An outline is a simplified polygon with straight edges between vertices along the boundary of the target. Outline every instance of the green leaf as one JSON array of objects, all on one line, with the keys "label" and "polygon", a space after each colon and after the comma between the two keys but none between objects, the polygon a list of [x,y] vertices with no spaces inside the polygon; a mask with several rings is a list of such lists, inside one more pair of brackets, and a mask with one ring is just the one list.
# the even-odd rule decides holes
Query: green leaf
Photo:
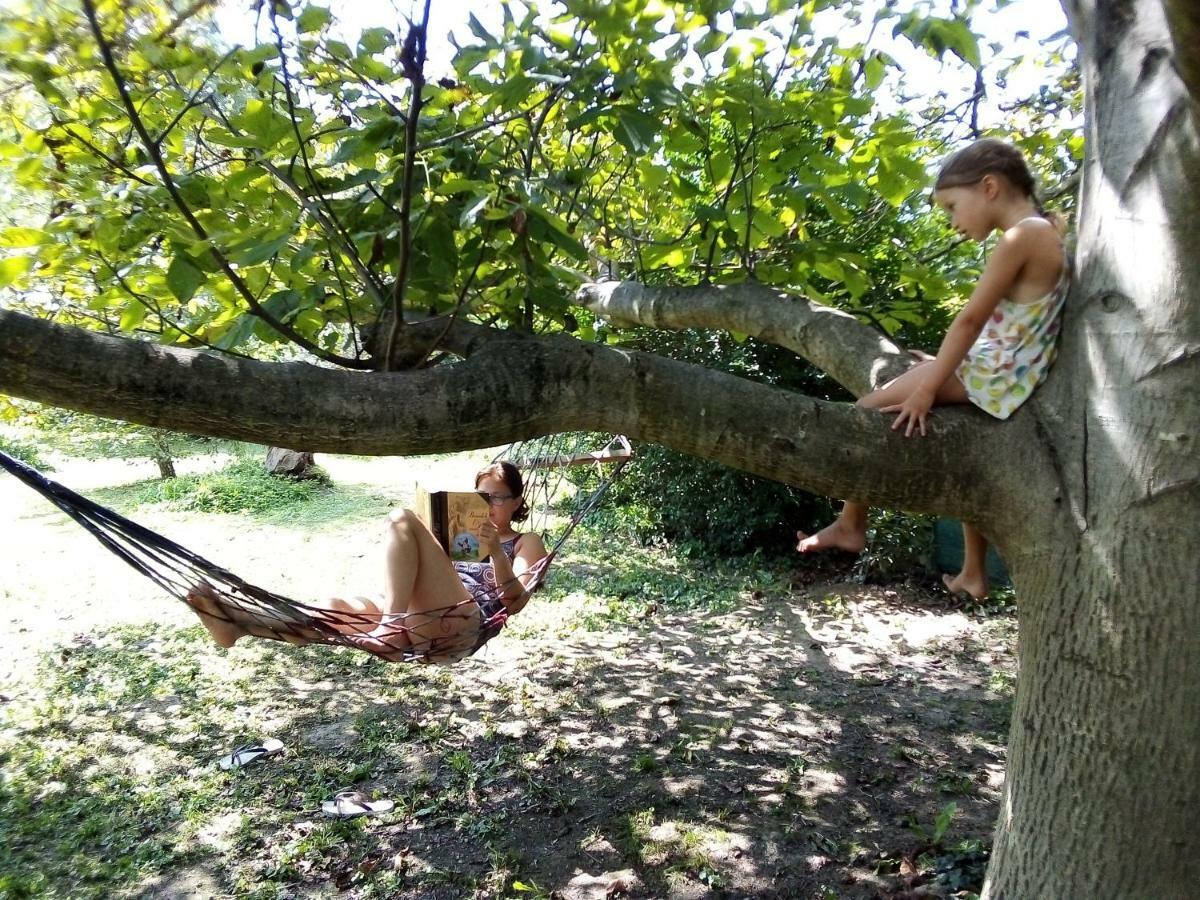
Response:
[{"label": "green leaf", "polygon": [[610,115],[610,108],[597,106],[589,109],[568,121],[566,126],[569,131],[575,131],[580,129],[584,126]]},{"label": "green leaf", "polygon": [[29,271],[33,264],[33,258],[28,256],[14,256],[0,259],[0,288],[6,287],[12,284],[22,275]]},{"label": "green leaf", "polygon": [[642,155],[650,152],[653,148],[660,124],[652,117],[638,110],[630,108],[618,108],[616,112],[617,121],[614,130],[614,137],[633,154]]},{"label": "green leaf", "polygon": [[192,299],[199,287],[205,283],[207,276],[190,258],[184,255],[176,255],[167,270],[166,277],[167,286],[181,303],[185,303]]},{"label": "green leaf", "polygon": [[529,216],[528,220],[530,236],[536,240],[546,241],[558,247],[579,261],[586,261],[588,257],[587,251],[579,241],[568,232],[566,223],[550,211],[534,206],[528,209]]},{"label": "green leaf", "polygon": [[282,290],[274,293],[261,304],[265,310],[278,320],[286,323],[291,318],[297,314],[303,300],[300,294],[293,290]]},{"label": "green leaf", "polygon": [[498,43],[494,37],[486,30],[473,13],[469,14],[469,28],[475,36],[486,44],[494,44]]},{"label": "green leaf", "polygon": [[395,38],[391,31],[382,27],[374,27],[363,30],[359,40],[359,50],[371,54],[380,53],[395,43]]},{"label": "green leaf", "polygon": [[247,313],[240,316],[232,327],[228,328],[218,339],[212,342],[215,347],[227,350],[233,349],[247,340],[252,336],[255,326],[260,320],[254,315]]},{"label": "green leaf", "polygon": [[487,182],[455,176],[448,178],[442,182],[435,188],[435,192],[442,195],[450,195],[461,192],[473,191],[477,189],[487,187]]},{"label": "green leaf", "polygon": [[478,215],[487,205],[491,198],[490,195],[484,194],[474,199],[465,206],[459,218],[459,228],[465,228],[473,225]]},{"label": "green leaf", "polygon": [[872,91],[879,87],[883,80],[886,73],[886,65],[879,54],[872,54],[867,61],[865,67],[865,80],[867,88]]},{"label": "green leaf", "polygon": [[823,277],[834,282],[840,282],[843,280],[845,271],[841,263],[836,260],[821,260],[814,263],[814,269]]},{"label": "green leaf", "polygon": [[292,133],[293,125],[290,119],[259,99],[252,99],[247,102],[244,110],[232,119],[233,123],[248,136],[256,138],[256,146],[265,149],[271,148],[286,136]]},{"label": "green leaf", "polygon": [[317,6],[307,6],[296,20],[296,31],[302,34],[317,31],[326,26],[333,19],[329,9]]},{"label": "green leaf", "polygon": [[24,248],[36,246],[47,241],[48,236],[43,230],[25,227],[9,227],[0,232],[0,247],[9,248]]},{"label": "green leaf", "polygon": [[273,257],[286,245],[290,237],[290,233],[286,233],[272,240],[257,240],[239,245],[229,251],[229,258],[240,265],[249,266],[256,265]]},{"label": "green leaf", "polygon": [[145,305],[139,301],[130,301],[123,311],[119,323],[120,331],[129,332],[134,330],[141,325],[144,320],[147,311]]}]

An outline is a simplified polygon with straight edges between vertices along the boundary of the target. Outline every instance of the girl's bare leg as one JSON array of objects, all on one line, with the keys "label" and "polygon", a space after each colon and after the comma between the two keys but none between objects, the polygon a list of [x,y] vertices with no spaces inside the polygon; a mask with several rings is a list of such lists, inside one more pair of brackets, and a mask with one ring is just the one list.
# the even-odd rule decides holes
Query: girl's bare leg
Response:
[{"label": "girl's bare leg", "polygon": [[988,592],[986,565],[987,539],[973,526],[963,522],[964,550],[964,564],[960,573],[952,579],[949,575],[943,575],[943,582],[948,590],[953,594],[967,593],[976,600],[986,599]]},{"label": "girl's bare leg", "polygon": [[[795,532],[798,539],[796,550],[802,553],[832,549],[838,549],[853,553],[861,553],[865,548],[869,506],[847,501],[837,519],[820,531],[811,535],[801,531]],[[902,403],[915,388],[920,378],[919,374],[928,361],[917,364],[879,389],[861,397],[855,405],[863,408],[876,409]],[[963,384],[953,374],[940,387],[935,398],[935,405],[949,405],[969,402]]]},{"label": "girl's bare leg", "polygon": [[838,517],[828,526],[816,533],[809,535],[797,529],[796,535],[798,539],[796,550],[802,553],[832,549],[837,549],[856,554],[862,552],[866,545],[866,532],[869,509],[867,505],[846,501]]}]

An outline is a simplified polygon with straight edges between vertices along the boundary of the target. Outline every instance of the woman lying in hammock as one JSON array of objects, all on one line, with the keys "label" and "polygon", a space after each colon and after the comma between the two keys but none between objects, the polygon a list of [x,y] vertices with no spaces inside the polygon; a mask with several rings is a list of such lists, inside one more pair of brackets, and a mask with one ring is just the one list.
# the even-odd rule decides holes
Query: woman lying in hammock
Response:
[{"label": "woman lying in hammock", "polygon": [[255,612],[224,599],[207,582],[192,589],[185,597],[219,646],[230,647],[241,637],[252,635],[300,644],[332,643],[352,645],[391,661],[414,660],[449,664],[472,654],[501,629],[505,618],[521,610],[546,563],[547,551],[539,534],[515,532],[512,523],[524,521],[529,512],[523,496],[523,480],[519,470],[508,461],[488,465],[476,474],[475,487],[488,501],[489,515],[478,536],[489,556],[482,562],[452,562],[425,524],[411,510],[394,510],[387,519],[385,549],[385,590],[381,605],[364,598],[330,600],[327,608],[299,607],[300,618],[257,605]]}]

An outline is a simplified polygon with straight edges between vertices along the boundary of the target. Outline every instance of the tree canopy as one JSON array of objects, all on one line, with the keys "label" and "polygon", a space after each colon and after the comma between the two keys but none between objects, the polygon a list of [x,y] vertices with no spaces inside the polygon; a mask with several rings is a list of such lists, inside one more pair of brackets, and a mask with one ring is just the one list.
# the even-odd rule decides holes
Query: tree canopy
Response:
[{"label": "tree canopy", "polygon": [[[452,75],[427,82],[423,22],[404,29],[368,28],[353,47],[335,37],[328,8],[277,1],[258,5],[260,44],[234,47],[215,34],[207,10],[157,3],[40,4],[43,16],[5,16],[0,44],[7,74],[0,154],[5,175],[28,201],[19,222],[0,233],[0,282],[20,306],[71,325],[266,358],[300,355],[349,368],[386,368],[393,310],[402,305],[407,319],[438,317],[537,332],[566,331],[591,341],[604,326],[574,303],[574,290],[603,271],[651,284],[728,284],[752,280],[843,307],[892,334],[919,330],[953,292],[948,278],[970,272],[975,262],[923,208],[927,166],[974,123],[978,95],[881,103],[881,87],[894,85],[899,63],[868,40],[850,43],[817,28],[828,2],[768,3],[759,13],[731,0],[692,3],[568,1],[548,13],[508,3],[496,34],[470,16],[473,39],[456,50]],[[1016,108],[1044,125],[1024,139],[1048,184],[1057,185],[1076,168],[1082,146],[1072,116],[1079,103],[1075,72],[1063,63],[1056,81]],[[892,33],[953,64],[984,70],[986,48],[969,26],[973,4],[947,16],[891,3],[876,11],[869,35]],[[394,369],[425,365],[442,359],[435,339],[392,348]],[[866,17],[866,4],[845,3],[846,16]]]}]

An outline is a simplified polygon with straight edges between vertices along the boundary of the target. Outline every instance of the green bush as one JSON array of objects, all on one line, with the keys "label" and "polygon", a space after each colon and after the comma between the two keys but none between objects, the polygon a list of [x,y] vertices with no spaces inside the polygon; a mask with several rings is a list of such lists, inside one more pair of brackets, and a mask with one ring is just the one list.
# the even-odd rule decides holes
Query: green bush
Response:
[{"label": "green bush", "polygon": [[654,445],[638,445],[637,456],[620,479],[611,488],[603,510],[597,516],[597,523],[626,532],[645,544],[667,540],[689,555],[741,555],[757,551],[770,555],[791,551],[795,544],[794,529],[831,514],[829,501],[796,489]]},{"label": "green bush", "polygon": [[145,483],[134,498],[137,503],[164,503],[175,509],[212,513],[278,514],[284,508],[306,503],[330,490],[328,478],[318,468],[316,477],[302,479],[268,474],[260,460],[241,459],[216,472],[185,476]]},{"label": "green bush", "polygon": [[863,580],[885,582],[898,580],[910,575],[929,573],[933,566],[934,536],[933,518],[885,510],[873,510],[868,526],[866,550],[859,556],[854,573]]},{"label": "green bush", "polygon": [[10,438],[0,435],[0,450],[12,457],[34,468],[44,472],[53,471],[53,467],[41,456],[38,448],[32,444],[14,438]]},{"label": "green bush", "polygon": [[[638,445],[637,456],[611,490],[605,504],[605,524],[624,530],[643,542],[666,539],[692,555],[740,555],[759,551],[770,555],[789,551],[795,546],[794,530],[830,516],[830,502],[785,485],[654,445]],[[669,332],[636,329],[622,333],[620,344],[725,371],[749,380],[793,389],[800,393],[831,399],[849,399],[849,395],[828,377],[787,350],[752,339],[738,341],[726,334],[693,331]]]}]

